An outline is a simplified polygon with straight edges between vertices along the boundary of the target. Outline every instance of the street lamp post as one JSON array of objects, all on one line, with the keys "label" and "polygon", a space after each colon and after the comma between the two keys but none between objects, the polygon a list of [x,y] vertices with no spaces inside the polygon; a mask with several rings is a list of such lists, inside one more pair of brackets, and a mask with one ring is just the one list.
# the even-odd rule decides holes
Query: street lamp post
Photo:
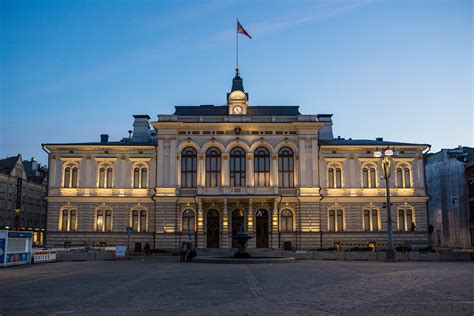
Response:
[{"label": "street lamp post", "polygon": [[16,231],[20,231],[20,220],[21,208],[16,208],[15,211],[15,229]]},{"label": "street lamp post", "polygon": [[391,175],[391,162],[390,157],[394,156],[394,151],[388,147],[382,151],[376,151],[373,156],[377,158],[382,158],[382,166],[384,171],[384,175],[386,190],[386,197],[387,219],[387,224],[388,236],[389,248],[386,250],[385,261],[390,262],[394,262],[396,261],[394,245],[393,239],[392,218],[391,209],[390,188],[390,184],[389,180]]}]

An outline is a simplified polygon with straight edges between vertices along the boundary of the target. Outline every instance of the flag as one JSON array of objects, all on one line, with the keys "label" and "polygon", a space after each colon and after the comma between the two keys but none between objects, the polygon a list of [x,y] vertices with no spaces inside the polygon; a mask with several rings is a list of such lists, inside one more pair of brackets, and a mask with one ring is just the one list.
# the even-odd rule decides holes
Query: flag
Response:
[{"label": "flag", "polygon": [[251,39],[252,39],[252,38],[249,33],[245,30],[238,20],[237,21],[237,33],[243,34],[245,35]]}]

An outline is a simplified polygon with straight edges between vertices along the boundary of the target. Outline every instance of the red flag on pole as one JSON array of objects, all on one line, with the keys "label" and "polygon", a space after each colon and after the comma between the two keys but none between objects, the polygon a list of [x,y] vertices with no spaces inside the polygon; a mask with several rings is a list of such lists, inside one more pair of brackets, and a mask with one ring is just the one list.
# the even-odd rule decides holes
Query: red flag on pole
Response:
[{"label": "red flag on pole", "polygon": [[249,33],[245,30],[238,20],[237,21],[237,33],[239,33],[245,35],[251,39],[252,39],[252,38]]}]

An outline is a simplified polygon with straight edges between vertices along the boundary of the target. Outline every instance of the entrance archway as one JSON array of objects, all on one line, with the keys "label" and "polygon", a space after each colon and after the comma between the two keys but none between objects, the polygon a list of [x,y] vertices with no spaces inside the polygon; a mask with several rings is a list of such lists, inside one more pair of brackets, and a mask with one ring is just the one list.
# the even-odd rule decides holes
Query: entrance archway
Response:
[{"label": "entrance archway", "polygon": [[[232,213],[232,236],[233,236],[237,235],[240,230],[242,225],[245,225],[244,214],[245,213],[241,210],[234,210]],[[238,248],[238,244],[236,240],[232,237],[232,248]]]},{"label": "entrance archway", "polygon": [[264,209],[261,209],[256,212],[256,247],[259,248],[268,248],[269,246],[269,215],[268,211]]},{"label": "entrance archway", "polygon": [[207,213],[207,248],[219,248],[220,230],[219,231],[220,224],[219,215],[218,211],[214,210],[209,210]]}]

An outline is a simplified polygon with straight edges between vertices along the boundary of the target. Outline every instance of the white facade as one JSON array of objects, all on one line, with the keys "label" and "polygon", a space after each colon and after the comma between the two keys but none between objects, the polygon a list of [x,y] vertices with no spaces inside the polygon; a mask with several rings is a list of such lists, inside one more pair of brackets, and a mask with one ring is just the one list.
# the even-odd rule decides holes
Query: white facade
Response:
[{"label": "white facade", "polygon": [[[174,115],[158,115],[158,120],[151,122],[153,130],[149,129],[147,116],[135,116],[133,136],[120,142],[109,142],[104,138],[100,143],[68,144],[46,144],[50,152],[50,167],[48,223],[48,244],[59,244],[66,240],[76,243],[122,243],[126,241],[126,228],[131,225],[137,231],[130,236],[138,248],[146,243],[155,248],[175,248],[190,236],[199,248],[232,248],[232,236],[243,225],[254,238],[249,241],[249,247],[268,248],[297,248],[362,247],[374,242],[382,247],[386,244],[387,228],[385,201],[385,181],[380,179],[382,171],[380,159],[373,157],[373,152],[391,145],[401,154],[393,158],[391,183],[392,207],[396,244],[414,240],[427,241],[427,216],[422,153],[428,145],[387,142],[380,140],[357,140],[332,138],[332,115],[301,115],[296,107],[248,106],[248,95],[244,92],[241,78],[237,74],[225,106],[205,106],[177,107]],[[410,232],[411,223],[415,223],[416,231]]]}]

